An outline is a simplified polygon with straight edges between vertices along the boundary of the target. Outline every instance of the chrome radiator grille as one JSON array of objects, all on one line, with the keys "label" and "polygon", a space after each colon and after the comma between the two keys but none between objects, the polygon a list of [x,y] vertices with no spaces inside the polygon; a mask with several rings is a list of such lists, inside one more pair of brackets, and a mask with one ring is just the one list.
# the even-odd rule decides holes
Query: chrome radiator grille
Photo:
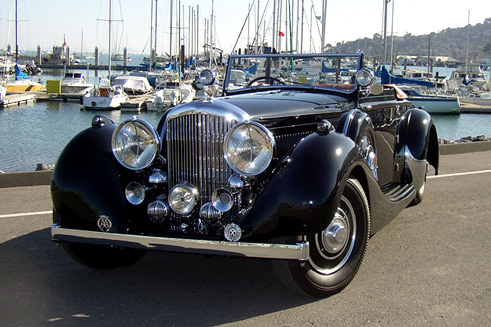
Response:
[{"label": "chrome radiator grille", "polygon": [[233,173],[231,169],[225,161],[222,146],[225,135],[232,126],[236,124],[236,121],[226,121],[224,117],[201,113],[194,113],[180,116],[170,119],[167,123],[167,152],[168,172],[169,188],[181,182],[188,182],[196,186],[200,193],[201,204],[205,203],[211,200],[211,196],[214,190],[225,185],[229,177]]}]

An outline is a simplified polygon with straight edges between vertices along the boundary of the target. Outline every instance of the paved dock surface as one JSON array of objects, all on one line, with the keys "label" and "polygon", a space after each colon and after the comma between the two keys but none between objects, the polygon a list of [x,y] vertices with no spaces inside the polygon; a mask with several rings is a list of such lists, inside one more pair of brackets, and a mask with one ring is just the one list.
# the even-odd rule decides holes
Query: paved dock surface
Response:
[{"label": "paved dock surface", "polygon": [[491,319],[491,151],[441,156],[440,176],[428,178],[426,196],[421,204],[405,210],[371,239],[365,261],[353,282],[341,293],[326,299],[318,300],[294,295],[279,282],[268,260],[221,258],[182,254],[150,253],[134,266],[108,271],[96,271],[79,265],[50,240],[51,208],[49,186],[0,188],[0,326],[323,326],[489,326]]}]

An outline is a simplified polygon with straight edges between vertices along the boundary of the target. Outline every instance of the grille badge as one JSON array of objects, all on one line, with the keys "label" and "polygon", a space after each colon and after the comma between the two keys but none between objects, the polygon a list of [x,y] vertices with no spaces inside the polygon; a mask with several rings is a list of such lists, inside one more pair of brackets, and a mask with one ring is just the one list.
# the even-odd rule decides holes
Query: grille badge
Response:
[{"label": "grille badge", "polygon": [[97,225],[101,231],[106,232],[108,232],[112,227],[112,223],[108,216],[102,215],[98,216],[100,217],[97,222]]}]

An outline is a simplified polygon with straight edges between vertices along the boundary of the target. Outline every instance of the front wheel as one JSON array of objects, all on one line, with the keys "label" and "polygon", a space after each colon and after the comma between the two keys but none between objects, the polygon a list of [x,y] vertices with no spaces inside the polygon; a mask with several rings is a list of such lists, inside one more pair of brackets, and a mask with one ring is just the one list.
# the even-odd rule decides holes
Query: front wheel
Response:
[{"label": "front wheel", "polygon": [[370,230],[370,217],[368,201],[361,185],[357,180],[349,179],[344,189],[335,214],[329,226],[324,230],[314,235],[304,237],[310,244],[310,259],[304,262],[289,260],[273,260],[273,266],[279,278],[290,288],[314,297],[325,297],[339,292],[349,284],[356,274],[365,254]]},{"label": "front wheel", "polygon": [[102,245],[78,243],[64,242],[61,244],[70,256],[80,263],[91,268],[100,269],[110,269],[122,267],[130,265],[138,261],[146,254],[146,250],[108,246]]}]

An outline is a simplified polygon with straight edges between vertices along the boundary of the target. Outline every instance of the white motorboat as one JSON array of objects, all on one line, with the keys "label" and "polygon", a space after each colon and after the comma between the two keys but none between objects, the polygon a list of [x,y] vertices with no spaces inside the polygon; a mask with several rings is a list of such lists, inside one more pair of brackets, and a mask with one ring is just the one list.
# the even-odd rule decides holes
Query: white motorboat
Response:
[{"label": "white motorboat", "polygon": [[61,94],[85,94],[89,91],[95,87],[95,85],[91,84],[86,81],[81,73],[66,73],[65,76],[61,82]]},{"label": "white motorboat", "polygon": [[132,95],[137,94],[145,94],[152,91],[153,89],[146,77],[138,76],[127,75],[123,75],[115,78],[112,84],[114,86],[119,86],[123,89],[125,93]]},{"label": "white motorboat", "polygon": [[[111,56],[111,60],[114,61],[124,61],[125,59],[123,55],[121,54],[114,54]],[[126,58],[127,63],[128,62],[132,61],[132,57],[131,59],[128,55]]]},{"label": "white motorboat", "polygon": [[472,93],[467,96],[460,96],[460,101],[463,105],[467,105],[468,104],[487,108],[491,108],[491,93],[489,92],[481,92],[477,93]]},{"label": "white motorboat", "polygon": [[83,105],[85,109],[92,110],[114,110],[119,108],[123,102],[127,101],[128,97],[121,87],[108,87],[99,87],[98,95],[92,96],[88,93],[83,97]]},{"label": "white motorboat", "polygon": [[465,65],[459,66],[451,75],[447,82],[449,90],[457,90],[463,86],[470,86],[480,91],[485,85],[489,86],[489,82],[485,77],[479,65],[473,65],[469,64],[466,71]]},{"label": "white motorboat", "polygon": [[156,89],[159,89],[145,101],[148,111],[161,111],[174,106],[181,103],[185,103],[190,102],[194,99],[195,91],[191,85],[178,80],[174,81],[165,81],[157,85]]},{"label": "white motorboat", "polygon": [[161,89],[152,94],[150,97],[145,100],[146,107],[148,111],[162,111],[173,106],[177,105],[178,97],[178,90],[174,89]]}]

